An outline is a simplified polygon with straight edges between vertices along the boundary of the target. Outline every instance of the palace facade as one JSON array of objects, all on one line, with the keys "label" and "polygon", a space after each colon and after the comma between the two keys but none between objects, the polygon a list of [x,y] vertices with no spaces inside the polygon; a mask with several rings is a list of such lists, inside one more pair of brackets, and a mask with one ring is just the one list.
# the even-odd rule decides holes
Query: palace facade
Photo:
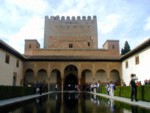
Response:
[{"label": "palace facade", "polygon": [[[68,90],[68,85],[72,91],[76,86],[80,86],[80,90],[84,90],[88,85],[93,84],[100,82],[100,84],[105,84],[112,81],[118,85],[120,85],[124,82],[129,82],[126,79],[126,71],[130,67],[124,67],[129,59],[135,55],[139,57],[140,63],[137,65],[139,66],[143,58],[138,55],[144,52],[148,55],[150,51],[149,47],[150,43],[150,39],[147,40],[134,50],[123,56],[120,55],[119,40],[108,40],[103,44],[103,48],[99,49],[98,46],[97,21],[96,16],[80,17],[73,17],[66,16],[68,17],[50,16],[52,17],[45,16],[44,39],[44,47],[40,48],[39,42],[35,39],[25,40],[25,49],[24,54],[21,54],[15,50],[10,46],[1,40],[0,41],[1,53],[0,60],[1,64],[0,71],[2,73],[0,77],[0,85],[34,85],[36,81],[39,81],[47,84],[50,90],[54,90],[56,83],[58,86],[59,90]],[[130,71],[128,74],[132,73]]]}]

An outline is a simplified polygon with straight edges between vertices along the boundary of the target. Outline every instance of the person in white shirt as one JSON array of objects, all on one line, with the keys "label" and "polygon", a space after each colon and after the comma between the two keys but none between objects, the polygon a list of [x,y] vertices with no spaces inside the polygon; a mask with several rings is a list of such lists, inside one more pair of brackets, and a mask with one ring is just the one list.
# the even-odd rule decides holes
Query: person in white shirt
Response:
[{"label": "person in white shirt", "polygon": [[110,85],[110,96],[112,96],[113,98],[114,94],[114,84],[111,80]]},{"label": "person in white shirt", "polygon": [[97,93],[98,93],[102,92],[100,90],[100,81],[98,79],[97,88]]}]

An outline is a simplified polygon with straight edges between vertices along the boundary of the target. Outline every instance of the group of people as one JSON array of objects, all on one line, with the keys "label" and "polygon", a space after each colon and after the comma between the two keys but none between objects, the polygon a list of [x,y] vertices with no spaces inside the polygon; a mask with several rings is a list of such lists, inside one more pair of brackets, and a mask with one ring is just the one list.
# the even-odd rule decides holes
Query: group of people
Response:
[{"label": "group of people", "polygon": [[116,88],[115,82],[114,84],[111,80],[111,82],[106,84],[105,89],[106,87],[106,93],[111,96],[114,96],[114,91]]},{"label": "group of people", "polygon": [[95,93],[98,93],[96,92],[100,93],[100,81],[97,82],[99,83],[91,84],[90,87],[90,91],[91,91]]},{"label": "group of people", "polygon": [[47,86],[45,82],[42,82],[36,81],[35,86],[35,90],[36,94],[40,94],[40,95],[44,92],[46,92],[47,88]]},{"label": "group of people", "polygon": [[150,85],[150,78],[148,81],[147,78],[144,82],[144,85]]},{"label": "group of people", "polygon": [[[111,80],[109,84],[108,82],[105,87],[106,89],[106,93],[111,96],[114,96],[114,91],[116,88],[115,82],[114,84]],[[92,84],[90,86],[90,91],[96,93],[100,93],[101,92],[100,90],[101,88],[100,87],[101,85],[99,80],[98,83]]]}]

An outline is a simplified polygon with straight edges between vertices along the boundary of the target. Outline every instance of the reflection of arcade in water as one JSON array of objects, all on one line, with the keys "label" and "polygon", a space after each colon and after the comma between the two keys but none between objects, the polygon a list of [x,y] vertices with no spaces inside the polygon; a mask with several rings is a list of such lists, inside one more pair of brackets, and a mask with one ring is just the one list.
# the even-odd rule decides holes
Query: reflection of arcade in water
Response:
[{"label": "reflection of arcade in water", "polygon": [[[51,94],[50,98],[49,96],[49,101],[50,111],[53,113],[98,113],[102,110],[105,109],[105,112],[110,113],[116,112],[114,111],[116,110],[112,108],[114,108],[114,103],[111,101],[109,101],[109,102],[105,99],[101,101],[101,97],[94,95],[93,95],[86,93],[64,92],[66,93],[61,93]],[[56,100],[53,99],[55,98]],[[118,113],[120,113],[119,111]]]},{"label": "reflection of arcade in water", "polygon": [[15,104],[11,105],[7,106],[9,107],[0,108],[0,113],[101,113],[138,113],[138,111],[140,111],[139,113],[150,113],[150,110],[143,109],[138,107],[114,101],[115,100],[105,98],[87,93],[80,93],[69,91],[70,92],[58,93],[51,93],[50,95],[42,96],[39,97],[34,99],[35,100],[28,101],[24,103],[20,103],[16,106]]}]

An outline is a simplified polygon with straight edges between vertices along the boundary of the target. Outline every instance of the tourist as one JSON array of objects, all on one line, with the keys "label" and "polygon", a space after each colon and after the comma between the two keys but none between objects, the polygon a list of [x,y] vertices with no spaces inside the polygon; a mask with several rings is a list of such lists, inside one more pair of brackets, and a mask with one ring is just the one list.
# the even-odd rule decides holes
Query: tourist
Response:
[{"label": "tourist", "polygon": [[126,84],[127,83],[123,82],[123,86],[126,86]]},{"label": "tourist", "polygon": [[56,82],[55,89],[56,92],[58,90],[58,86]]},{"label": "tourist", "polygon": [[40,96],[43,92],[43,83],[41,81],[39,84],[40,92],[39,90]]},{"label": "tourist", "polygon": [[97,87],[97,83],[95,83],[94,86],[94,93],[96,93]]},{"label": "tourist", "polygon": [[35,86],[36,94],[39,94],[40,90],[40,85],[38,81],[36,81]]},{"label": "tourist", "polygon": [[148,81],[147,78],[144,82],[144,85],[148,85]]},{"label": "tourist", "polygon": [[97,84],[97,93],[98,93],[102,92],[100,90],[100,79]]},{"label": "tourist", "polygon": [[106,89],[106,94],[109,95],[110,90],[110,86],[108,82],[105,87]]},{"label": "tourist", "polygon": [[147,79],[147,84],[145,85],[150,85],[150,78],[148,81]]},{"label": "tourist", "polygon": [[136,75],[135,74],[131,74],[131,79],[130,83],[131,89],[131,101],[133,101],[133,96],[136,102],[137,100],[138,102],[137,98],[137,86],[135,82],[137,79]]},{"label": "tourist", "polygon": [[114,89],[115,85],[111,80],[110,85],[110,93],[109,91],[110,96],[112,96],[113,98],[114,94]]},{"label": "tourist", "polygon": [[92,93],[94,90],[94,86],[95,85],[91,84],[91,89],[90,87]]},{"label": "tourist", "polygon": [[137,81],[136,84],[137,86],[141,86],[141,81]]}]

